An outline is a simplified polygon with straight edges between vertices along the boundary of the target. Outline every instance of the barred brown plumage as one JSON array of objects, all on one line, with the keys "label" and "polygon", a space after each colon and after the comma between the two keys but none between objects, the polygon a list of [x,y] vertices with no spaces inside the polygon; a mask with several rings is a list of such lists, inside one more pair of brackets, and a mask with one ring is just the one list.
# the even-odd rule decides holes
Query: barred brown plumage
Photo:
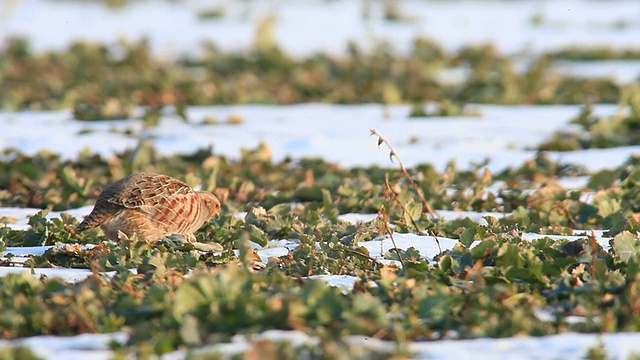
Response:
[{"label": "barred brown plumage", "polygon": [[143,172],[130,175],[105,187],[98,197],[96,204],[91,212],[75,230],[80,231],[87,230],[100,226],[106,236],[111,239],[118,239],[118,230],[131,237],[136,233],[139,240],[148,241],[155,241],[172,234],[182,234],[190,241],[195,241],[193,233],[220,210],[220,201],[212,194],[205,191],[196,191],[183,182],[169,176]]}]

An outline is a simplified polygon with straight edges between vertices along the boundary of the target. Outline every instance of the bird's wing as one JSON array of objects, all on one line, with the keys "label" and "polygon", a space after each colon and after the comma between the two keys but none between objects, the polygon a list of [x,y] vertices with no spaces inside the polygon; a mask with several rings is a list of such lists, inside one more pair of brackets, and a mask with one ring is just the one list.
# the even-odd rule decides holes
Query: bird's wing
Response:
[{"label": "bird's wing", "polygon": [[174,178],[164,175],[142,174],[131,180],[116,194],[109,199],[110,202],[131,210],[138,211],[145,214],[146,219],[152,223],[154,227],[173,231],[184,227],[181,223],[189,219],[195,208],[195,201],[197,197],[195,191],[183,182]]},{"label": "bird's wing", "polygon": [[158,206],[171,206],[170,202],[174,199],[186,196],[194,192],[188,185],[181,181],[165,175],[156,175],[146,174],[131,181],[118,192],[109,198],[109,202],[131,209],[138,209],[143,211],[146,209]]}]

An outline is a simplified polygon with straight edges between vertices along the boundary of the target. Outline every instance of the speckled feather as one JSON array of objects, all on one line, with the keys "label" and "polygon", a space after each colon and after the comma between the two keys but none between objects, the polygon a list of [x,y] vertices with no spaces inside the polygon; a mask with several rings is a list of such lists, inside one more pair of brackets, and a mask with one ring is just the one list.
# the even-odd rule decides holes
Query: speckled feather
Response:
[{"label": "speckled feather", "polygon": [[201,227],[208,219],[219,211],[220,203],[216,197],[210,193],[203,191],[195,191],[183,182],[169,176],[146,173],[136,173],[108,185],[99,196],[93,210],[75,230],[82,231],[100,226],[108,238],[117,239],[119,230],[130,237],[137,234],[139,240],[150,241],[159,240],[165,236],[176,233],[184,234],[187,239],[194,241],[193,233]]}]

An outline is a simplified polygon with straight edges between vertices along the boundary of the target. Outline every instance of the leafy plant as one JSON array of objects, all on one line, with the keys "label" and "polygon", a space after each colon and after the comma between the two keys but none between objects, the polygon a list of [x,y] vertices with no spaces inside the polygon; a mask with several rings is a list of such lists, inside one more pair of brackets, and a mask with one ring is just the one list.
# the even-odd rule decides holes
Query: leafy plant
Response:
[{"label": "leafy plant", "polygon": [[606,148],[635,145],[640,141],[640,86],[630,85],[623,89],[618,110],[613,115],[603,118],[596,118],[592,113],[591,105],[584,106],[579,115],[571,122],[581,127],[581,132],[572,132],[562,131],[558,132],[538,146],[538,150],[567,151],[595,148]]},{"label": "leafy plant", "polygon": [[[547,70],[555,59],[588,56],[572,55],[574,48],[532,59],[531,65],[524,73],[514,72],[512,59],[499,53],[491,46],[468,47],[449,55],[430,39],[417,38],[409,55],[397,56],[388,44],[381,43],[371,52],[364,52],[352,43],[345,58],[316,55],[301,59],[293,59],[274,43],[272,34],[273,20],[266,16],[261,22],[253,49],[245,53],[222,53],[212,44],[203,45],[201,57],[188,57],[169,63],[164,59],[154,59],[146,39],[136,43],[98,44],[78,42],[61,51],[33,53],[27,40],[22,38],[10,38],[0,50],[0,109],[49,109],[72,108],[75,119],[86,121],[131,118],[136,106],[143,108],[141,118],[147,126],[156,126],[160,115],[170,113],[187,120],[185,109],[188,105],[201,105],[247,103],[269,103],[286,104],[307,102],[356,103],[414,103],[438,102],[437,109],[428,115],[442,116],[475,115],[463,105],[470,103],[553,103],[618,102],[620,87],[608,79],[584,79],[548,74]],[[469,67],[472,74],[461,84],[440,83],[438,75],[442,70],[462,66]],[[630,50],[616,54],[611,49],[596,58],[635,57],[638,51]]]}]

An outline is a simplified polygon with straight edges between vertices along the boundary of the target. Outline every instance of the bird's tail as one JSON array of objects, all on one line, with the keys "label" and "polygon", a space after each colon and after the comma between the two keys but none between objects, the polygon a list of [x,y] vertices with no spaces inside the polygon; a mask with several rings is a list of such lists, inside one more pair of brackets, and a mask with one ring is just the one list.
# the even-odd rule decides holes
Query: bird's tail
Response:
[{"label": "bird's tail", "polygon": [[89,215],[85,217],[83,221],[77,226],[75,230],[79,232],[92,229],[99,226],[105,222],[108,218],[107,214],[99,212],[92,211]]}]

